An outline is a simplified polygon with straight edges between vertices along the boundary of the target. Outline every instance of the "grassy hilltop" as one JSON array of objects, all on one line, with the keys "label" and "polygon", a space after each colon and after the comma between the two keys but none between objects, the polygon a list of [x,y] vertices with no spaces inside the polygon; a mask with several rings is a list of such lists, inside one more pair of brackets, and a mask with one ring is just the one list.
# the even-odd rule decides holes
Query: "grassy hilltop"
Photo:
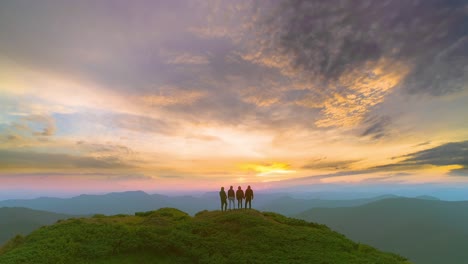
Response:
[{"label": "grassy hilltop", "polygon": [[0,263],[157,263],[329,263],[377,263],[381,264],[392,263],[410,263],[398,255],[382,252],[366,245],[355,243],[325,226],[285,217],[279,214],[247,210],[226,212],[214,211],[201,211],[193,217],[176,209],[164,208],[156,211],[137,213],[133,216],[127,215],[106,216],[98,215],[91,218],[78,218],[60,221],[51,226],[43,227],[24,237],[18,236],[11,240],[0,249]]}]

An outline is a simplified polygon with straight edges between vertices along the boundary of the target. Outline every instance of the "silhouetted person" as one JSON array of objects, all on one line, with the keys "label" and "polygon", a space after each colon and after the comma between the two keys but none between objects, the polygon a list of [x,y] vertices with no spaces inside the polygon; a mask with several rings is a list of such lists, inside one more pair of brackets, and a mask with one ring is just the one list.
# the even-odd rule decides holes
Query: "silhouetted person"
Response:
[{"label": "silhouetted person", "polygon": [[238,202],[238,208],[242,209],[243,203],[242,205],[242,200],[245,198],[244,193],[240,186],[239,186],[237,191],[236,192],[236,198]]},{"label": "silhouetted person", "polygon": [[[229,209],[230,210],[235,209],[235,191],[233,190],[233,186],[230,186],[230,189],[228,191]],[[232,208],[231,206],[232,204]]]},{"label": "silhouetted person", "polygon": [[226,211],[227,209],[227,196],[225,190],[224,192],[224,187],[221,187],[221,191],[219,193],[221,201],[221,211]]},{"label": "silhouetted person", "polygon": [[254,196],[253,190],[251,189],[250,185],[249,185],[246,190],[245,193],[245,207],[247,210],[247,204],[249,204],[249,209],[251,209],[251,201],[253,200]]}]

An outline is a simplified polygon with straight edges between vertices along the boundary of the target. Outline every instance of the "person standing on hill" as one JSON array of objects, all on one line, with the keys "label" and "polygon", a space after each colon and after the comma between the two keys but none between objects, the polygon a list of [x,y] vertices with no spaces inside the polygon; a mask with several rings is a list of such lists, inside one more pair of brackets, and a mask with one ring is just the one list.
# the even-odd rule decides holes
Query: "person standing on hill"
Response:
[{"label": "person standing on hill", "polygon": [[249,185],[246,190],[245,193],[245,207],[243,208],[247,209],[247,204],[249,204],[249,209],[251,209],[251,201],[253,200],[254,196],[253,190],[251,189],[250,185]]},{"label": "person standing on hill", "polygon": [[227,196],[225,190],[224,192],[224,187],[221,187],[221,191],[219,193],[221,201],[221,211],[226,211],[227,209]]},{"label": "person standing on hill", "polygon": [[235,191],[233,190],[233,186],[230,186],[230,189],[228,191],[229,207],[229,210],[235,209]]},{"label": "person standing on hill", "polygon": [[243,190],[242,191],[241,186],[238,186],[238,189],[236,193],[236,197],[238,202],[238,209],[242,209],[243,206],[242,201],[245,198]]}]

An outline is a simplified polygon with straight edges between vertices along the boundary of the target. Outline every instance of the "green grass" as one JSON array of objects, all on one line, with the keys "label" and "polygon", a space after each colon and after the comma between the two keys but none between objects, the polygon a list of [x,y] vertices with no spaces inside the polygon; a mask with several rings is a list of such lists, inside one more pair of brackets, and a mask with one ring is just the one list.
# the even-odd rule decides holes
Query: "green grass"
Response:
[{"label": "green grass", "polygon": [[61,221],[51,226],[43,227],[25,237],[17,237],[6,244],[0,251],[0,263],[160,263],[330,263],[377,263],[381,264],[394,263],[407,263],[405,259],[393,254],[380,252],[372,247],[352,242],[340,234],[332,231],[325,226],[287,217],[274,213],[260,212],[253,210],[242,210],[229,212],[203,211],[192,217],[181,211],[169,208],[164,208],[156,211],[135,214],[135,216],[107,216],[97,215],[92,218],[72,219]]}]

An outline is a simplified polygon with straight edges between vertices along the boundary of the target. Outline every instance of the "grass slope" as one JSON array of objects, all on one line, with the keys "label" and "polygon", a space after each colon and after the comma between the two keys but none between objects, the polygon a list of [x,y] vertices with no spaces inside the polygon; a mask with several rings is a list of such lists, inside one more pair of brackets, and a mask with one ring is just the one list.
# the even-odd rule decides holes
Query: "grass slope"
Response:
[{"label": "grass slope", "polygon": [[451,264],[468,263],[468,252],[465,247],[468,243],[468,202],[451,202],[435,200],[427,200],[407,198],[383,200],[353,208],[319,208],[308,210],[295,217],[324,224],[354,240],[374,246],[382,250],[394,252],[405,256],[415,263],[428,264]]},{"label": "grass slope", "polygon": [[227,212],[213,211],[201,211],[193,217],[176,209],[165,208],[155,211],[137,213],[133,216],[122,215],[116,216],[96,216],[92,218],[72,219],[61,221],[51,226],[43,227],[25,237],[15,237],[0,250],[0,263],[174,263],[338,263],[407,263],[404,258],[393,254],[381,252],[371,247],[353,242],[342,235],[332,231],[325,226],[285,217],[279,214],[245,210]]},{"label": "grass slope", "polygon": [[54,223],[60,219],[66,219],[74,216],[69,215],[60,214],[49,212],[29,209],[27,208],[7,207],[0,208],[0,245],[4,243],[18,234],[24,235],[28,234],[34,230],[44,225],[49,225]]}]

